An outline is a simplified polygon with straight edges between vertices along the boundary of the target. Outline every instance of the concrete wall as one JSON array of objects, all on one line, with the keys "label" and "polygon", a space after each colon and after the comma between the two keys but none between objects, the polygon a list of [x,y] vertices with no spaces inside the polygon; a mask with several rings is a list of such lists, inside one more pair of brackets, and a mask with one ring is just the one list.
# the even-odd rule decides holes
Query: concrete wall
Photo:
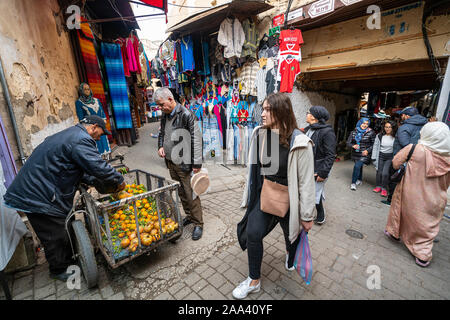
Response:
[{"label": "concrete wall", "polygon": [[[0,54],[3,65],[24,150],[25,156],[29,156],[34,148],[47,136],[74,124],[75,102],[78,96],[77,89],[79,82],[74,57],[67,33],[63,29],[62,13],[56,0],[43,0],[35,1],[23,0],[7,1],[1,0],[0,5]],[[5,124],[13,153],[18,159],[18,150],[16,146],[9,116],[1,94],[0,101],[0,114]]]},{"label": "concrete wall", "polygon": [[306,119],[306,113],[310,107],[320,105],[325,107],[330,112],[330,118],[327,123],[331,124],[334,129],[335,121],[335,115],[341,111],[349,109],[353,109],[357,107],[359,102],[359,98],[357,95],[349,93],[348,94],[336,93],[336,88],[331,87],[322,89],[315,91],[303,91],[294,86],[292,93],[288,94],[291,100],[295,116],[298,124],[300,128],[307,126]]}]

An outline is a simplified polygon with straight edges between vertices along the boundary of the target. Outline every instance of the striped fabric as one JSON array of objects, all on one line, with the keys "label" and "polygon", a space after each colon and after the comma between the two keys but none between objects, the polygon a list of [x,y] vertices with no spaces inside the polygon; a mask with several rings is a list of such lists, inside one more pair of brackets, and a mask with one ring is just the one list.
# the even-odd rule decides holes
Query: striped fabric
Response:
[{"label": "striped fabric", "polygon": [[108,43],[103,42],[101,45],[101,52],[104,58],[112,103],[116,127],[118,129],[127,129],[132,128],[132,121],[126,81],[124,71],[121,49],[118,44]]},{"label": "striped fabric", "polygon": [[[86,70],[87,80],[95,98],[99,99],[102,105],[107,118],[107,122],[106,125],[108,130],[111,130],[110,122],[108,113],[106,109],[107,103],[106,99],[101,75],[96,53],[94,46],[94,37],[88,23],[81,23],[81,30],[77,30],[77,33],[81,51],[84,64]],[[82,21],[87,21],[83,18],[81,18]]]}]

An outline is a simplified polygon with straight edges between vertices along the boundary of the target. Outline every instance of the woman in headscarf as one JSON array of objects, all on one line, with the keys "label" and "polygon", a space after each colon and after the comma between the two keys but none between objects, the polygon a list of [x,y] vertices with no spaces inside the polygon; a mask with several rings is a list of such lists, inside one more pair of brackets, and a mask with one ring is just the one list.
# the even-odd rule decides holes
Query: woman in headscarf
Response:
[{"label": "woman in headscarf", "polygon": [[[406,167],[405,174],[395,190],[391,204],[389,215],[385,231],[386,236],[393,240],[403,242],[415,258],[415,262],[422,267],[428,267],[432,258],[433,240],[437,237],[439,230],[439,224],[443,216],[447,201],[447,190],[450,184],[450,130],[444,122],[432,122],[423,126],[420,132],[420,138]],[[398,169],[406,160],[413,145],[410,144],[399,151],[395,156],[392,163],[394,169]]]},{"label": "woman in headscarf", "polygon": [[351,158],[355,163],[353,170],[351,186],[351,190],[356,190],[356,186],[361,185],[362,183],[363,166],[370,164],[371,160],[371,155],[376,134],[370,127],[369,129],[370,120],[367,118],[361,118],[358,122],[355,129],[350,134],[347,140],[347,145],[351,150]]},{"label": "woman in headscarf", "polygon": [[313,150],[314,152],[314,165],[316,193],[316,202],[317,216],[315,223],[322,225],[325,221],[325,213],[322,201],[324,198],[324,186],[335,160],[336,148],[336,137],[333,129],[331,125],[326,123],[330,117],[328,110],[322,106],[314,106],[307,112],[306,121],[310,125],[302,130],[307,136],[311,138],[314,144]]},{"label": "woman in headscarf", "polygon": [[[93,97],[92,91],[87,83],[81,83],[79,87],[79,98],[76,102],[76,110],[78,118],[80,121],[89,115],[95,115],[100,116],[106,123],[106,116],[103,110],[101,103],[97,98]],[[106,135],[102,135],[99,141],[97,141],[97,146],[99,153],[103,155],[112,152]]]}]

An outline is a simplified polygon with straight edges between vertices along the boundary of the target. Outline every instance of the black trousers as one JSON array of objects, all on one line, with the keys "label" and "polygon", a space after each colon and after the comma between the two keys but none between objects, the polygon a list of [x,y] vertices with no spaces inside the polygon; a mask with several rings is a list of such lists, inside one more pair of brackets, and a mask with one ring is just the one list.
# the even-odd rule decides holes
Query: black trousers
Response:
[{"label": "black trousers", "polygon": [[284,218],[275,217],[276,216],[260,211],[260,201],[258,198],[251,212],[249,212],[247,227],[247,248],[249,264],[249,277],[254,280],[260,279],[260,273],[263,256],[263,238],[272,221],[273,217],[277,219],[280,224],[284,235],[286,247],[286,251],[289,252],[289,259],[288,264],[291,266],[295,257],[296,250],[300,237],[298,237],[294,243],[290,245],[289,236],[289,210]]},{"label": "black trousers", "polygon": [[43,246],[46,259],[49,264],[49,271],[54,274],[59,274],[66,271],[67,267],[76,263],[72,258],[72,251],[68,235],[65,229],[65,218],[52,216],[40,213],[26,213],[27,216],[36,234]]}]

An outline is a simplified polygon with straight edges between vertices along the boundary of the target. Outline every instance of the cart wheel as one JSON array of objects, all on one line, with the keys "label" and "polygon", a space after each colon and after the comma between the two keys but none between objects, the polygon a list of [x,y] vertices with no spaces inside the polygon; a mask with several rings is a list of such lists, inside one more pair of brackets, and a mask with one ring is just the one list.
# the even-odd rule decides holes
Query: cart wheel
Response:
[{"label": "cart wheel", "polygon": [[76,241],[76,249],[81,268],[85,279],[87,283],[88,288],[91,288],[97,285],[98,277],[98,271],[94,253],[93,248],[89,236],[83,223],[79,220],[72,221],[72,227],[75,235]]}]

